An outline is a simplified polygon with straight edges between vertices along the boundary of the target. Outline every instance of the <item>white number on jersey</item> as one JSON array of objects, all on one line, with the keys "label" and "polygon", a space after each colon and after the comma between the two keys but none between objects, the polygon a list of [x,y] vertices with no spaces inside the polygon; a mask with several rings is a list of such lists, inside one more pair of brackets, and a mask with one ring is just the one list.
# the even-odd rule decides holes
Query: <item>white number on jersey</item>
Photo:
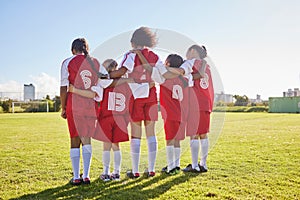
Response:
[{"label": "white number on jersey", "polygon": [[183,91],[181,86],[179,85],[174,85],[173,87],[172,94],[172,98],[177,99],[180,101],[184,100],[183,99]]},{"label": "white number on jersey", "polygon": [[108,110],[116,111],[118,112],[122,112],[125,108],[125,101],[126,99],[124,95],[120,93],[113,92],[109,92],[108,103]]},{"label": "white number on jersey", "polygon": [[91,86],[91,81],[90,76],[91,78],[92,74],[89,70],[84,70],[80,72],[80,75],[84,84],[84,88],[87,89],[89,89]]},{"label": "white number on jersey", "polygon": [[207,89],[209,86],[209,77],[207,73],[205,73],[205,77],[200,79],[200,87],[203,89]]}]

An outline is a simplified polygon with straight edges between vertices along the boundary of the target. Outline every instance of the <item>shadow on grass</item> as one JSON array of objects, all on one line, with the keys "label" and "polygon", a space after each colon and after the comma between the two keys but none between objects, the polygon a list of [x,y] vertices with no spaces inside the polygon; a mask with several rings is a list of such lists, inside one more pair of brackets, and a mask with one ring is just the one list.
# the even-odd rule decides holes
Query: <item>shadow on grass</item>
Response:
[{"label": "shadow on grass", "polygon": [[158,197],[163,194],[169,190],[174,186],[185,182],[191,178],[199,175],[200,174],[188,173],[181,173],[177,175],[170,176],[163,174],[157,174],[155,177],[149,178],[142,177],[137,179],[122,179],[121,181],[117,181],[103,182],[102,180],[98,179],[90,183],[90,185],[72,186],[68,184],[58,187],[49,189],[33,194],[29,194],[18,197],[12,200],[23,199],[131,199],[135,200],[139,199],[150,199]]}]

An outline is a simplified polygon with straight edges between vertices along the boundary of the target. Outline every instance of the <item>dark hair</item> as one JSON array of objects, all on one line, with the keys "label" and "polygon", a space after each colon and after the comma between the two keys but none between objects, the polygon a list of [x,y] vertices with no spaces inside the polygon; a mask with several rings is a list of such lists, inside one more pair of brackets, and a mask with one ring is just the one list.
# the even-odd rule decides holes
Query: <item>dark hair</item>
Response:
[{"label": "dark hair", "polygon": [[[170,54],[166,59],[167,63],[168,61],[170,65],[170,67],[176,68],[179,68],[183,63],[184,62],[181,56],[180,56],[176,54]],[[188,86],[188,82],[184,79],[182,75],[178,76],[179,78],[182,82],[184,87],[187,87]]]},{"label": "dark hair", "polygon": [[71,51],[75,50],[73,51],[80,53],[84,53],[84,50],[85,48],[88,52],[89,46],[88,48],[88,44],[85,38],[78,38],[76,39],[72,42]]},{"label": "dark hair", "polygon": [[99,79],[100,78],[102,79],[107,77],[108,76],[101,73],[96,69],[93,61],[88,52],[89,51],[89,47],[87,42],[85,38],[77,38],[72,42],[72,46],[71,48],[72,52],[74,50],[75,52],[84,53],[85,56],[87,60],[91,66],[91,67],[97,75]]},{"label": "dark hair", "polygon": [[156,34],[152,32],[150,28],[146,27],[141,27],[134,31],[134,32],[130,41],[131,42],[136,45],[140,46],[144,46],[152,48],[152,47],[156,46],[157,43]]},{"label": "dark hair", "polygon": [[200,58],[203,59],[207,56],[207,51],[205,46],[193,45],[187,50],[189,51],[193,49],[196,50]]},{"label": "dark hair", "polygon": [[166,61],[170,63],[170,67],[179,68],[183,63],[183,58],[180,56],[176,54],[170,54],[166,59]]}]

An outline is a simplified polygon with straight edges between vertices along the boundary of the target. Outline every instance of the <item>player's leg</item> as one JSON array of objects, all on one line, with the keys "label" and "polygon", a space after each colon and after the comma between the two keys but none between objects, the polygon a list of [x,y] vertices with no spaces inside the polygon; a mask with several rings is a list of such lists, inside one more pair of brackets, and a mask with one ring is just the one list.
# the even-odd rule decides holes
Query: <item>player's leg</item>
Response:
[{"label": "player's leg", "polygon": [[80,147],[81,141],[79,137],[78,136],[76,137],[71,137],[71,144],[70,155],[72,166],[73,174],[73,178],[71,182],[71,184],[76,185],[81,184],[80,173]]},{"label": "player's leg", "polygon": [[91,139],[90,137],[81,137],[80,139],[82,143],[82,148],[83,166],[83,183],[88,184],[90,183],[90,177],[89,175],[91,163],[92,152]]},{"label": "player's leg", "polygon": [[146,135],[147,139],[148,149],[148,176],[154,176],[155,174],[155,167],[157,152],[157,140],[155,130],[155,121],[159,120],[158,119],[158,109],[157,102],[148,102],[150,103],[146,103],[143,111],[144,115],[144,122]]},{"label": "player's leg", "polygon": [[128,130],[127,128],[128,124],[126,117],[127,116],[114,116],[115,122],[113,130],[113,135],[112,140],[113,144],[112,147],[114,154],[114,170],[112,174],[111,175],[111,179],[114,180],[120,180],[121,166],[122,159],[122,155],[121,150],[119,144],[121,142],[125,142],[129,141]]},{"label": "player's leg", "polygon": [[200,170],[205,171],[207,171],[207,165],[206,163],[208,155],[209,145],[209,141],[207,135],[208,134],[202,134],[200,135],[201,149],[201,154],[200,167],[199,165],[200,169]]},{"label": "player's leg", "polygon": [[131,137],[130,146],[131,150],[132,168],[132,172],[134,176],[138,177],[139,175],[139,171],[140,153],[140,149],[142,132],[141,121],[137,122],[131,122]]},{"label": "player's leg", "polygon": [[103,147],[102,160],[103,168],[103,172],[101,176],[101,179],[105,181],[108,181],[106,180],[110,178],[108,178],[110,173],[110,152],[112,147],[112,143],[110,142],[103,142]]},{"label": "player's leg", "polygon": [[197,135],[195,136],[191,136],[190,139],[190,147],[192,159],[192,169],[194,169],[198,170],[199,167],[198,164],[199,151],[200,147],[199,140],[199,136]]},{"label": "player's leg", "polygon": [[166,150],[167,164],[168,162],[167,169],[165,170],[167,173],[171,173],[174,174],[176,169],[174,168],[176,167],[175,162],[175,139],[179,128],[180,122],[179,122],[172,120],[164,120],[164,125],[166,144]]},{"label": "player's leg", "polygon": [[72,113],[68,113],[67,115],[67,119],[68,127],[70,135],[70,146],[71,144],[70,153],[70,157],[72,165],[73,175],[73,177],[70,182],[73,185],[78,185],[82,183],[82,181],[80,177],[80,149],[81,141],[79,137],[77,129],[76,129],[74,117]]},{"label": "player's leg", "polygon": [[191,153],[192,163],[187,166],[183,171],[188,172],[192,171],[195,172],[200,171],[198,164],[199,151],[200,147],[199,140],[199,136],[198,131],[200,123],[200,114],[198,110],[196,109],[192,110],[190,110],[188,118],[186,125],[186,135],[190,137],[190,149]]},{"label": "player's leg", "polygon": [[119,144],[120,143],[114,143],[113,142],[112,147],[114,154],[114,169],[112,174],[111,175],[111,179],[114,180],[118,180],[120,179],[121,163],[122,158],[120,149]]},{"label": "player's leg", "polygon": [[179,171],[180,169],[180,159],[181,151],[180,144],[180,140],[176,140],[175,138],[174,145],[174,152],[175,164],[174,162],[176,170]]},{"label": "player's leg", "polygon": [[206,161],[208,156],[209,146],[209,142],[208,135],[210,124],[210,112],[206,111],[202,111],[200,112],[201,118],[200,124],[199,131],[201,146],[201,157],[199,166],[202,173],[207,171],[207,166]]},{"label": "player's leg", "polygon": [[151,121],[145,120],[144,122],[146,135],[147,139],[148,149],[148,168],[149,176],[154,176],[155,174],[155,167],[157,151],[157,140],[155,134],[155,121]]},{"label": "player's leg", "polygon": [[99,123],[104,136],[103,144],[102,161],[103,167],[103,171],[99,178],[103,180],[104,181],[109,181],[110,179],[110,163],[111,159],[110,154],[112,146],[112,136],[114,120],[113,117],[105,117],[100,119]]},{"label": "player's leg", "polygon": [[169,140],[166,141],[167,144],[166,149],[167,165],[167,170],[166,172],[168,173],[175,168],[175,164],[174,160],[175,162],[174,155],[175,157],[174,152],[175,154],[174,150],[174,146],[175,140],[173,139]]},{"label": "player's leg", "polygon": [[131,113],[130,111],[131,120],[130,125],[131,123],[131,136],[130,145],[131,155],[132,167],[132,171],[128,172],[127,175],[131,178],[136,178],[140,176],[139,173],[140,154],[142,130],[141,123],[144,117],[143,111],[144,103],[138,102],[139,101],[134,101],[133,103]]},{"label": "player's leg", "polygon": [[178,122],[179,126],[177,133],[175,137],[174,145],[174,149],[175,163],[176,173],[179,173],[180,169],[180,160],[181,152],[180,141],[185,139],[186,122]]}]

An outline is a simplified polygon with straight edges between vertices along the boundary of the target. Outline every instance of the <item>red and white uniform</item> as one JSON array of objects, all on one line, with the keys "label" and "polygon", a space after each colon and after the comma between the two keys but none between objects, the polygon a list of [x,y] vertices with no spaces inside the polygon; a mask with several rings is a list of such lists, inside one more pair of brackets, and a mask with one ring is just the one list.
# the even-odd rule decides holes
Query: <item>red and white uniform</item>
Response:
[{"label": "red and white uniform", "polygon": [[[97,109],[97,105],[95,101],[91,99],[72,93],[67,92],[66,112],[67,118],[70,135],[72,137],[83,136],[90,137],[94,133],[96,116]],[[84,55],[76,55],[67,59],[62,63],[61,72],[61,86],[68,86],[71,84],[75,86],[76,88],[86,90],[90,90],[92,86],[96,85],[98,81],[97,73],[95,73],[86,59]],[[95,69],[100,70],[100,64],[96,59],[92,59],[94,63]]]},{"label": "red and white uniform", "polygon": [[179,140],[183,140],[185,137],[185,125],[187,120],[188,108],[188,87],[185,87],[183,81],[187,81],[187,79],[182,80],[178,77],[171,79],[167,79],[164,83],[160,85],[160,101],[162,118],[164,119],[164,125],[166,140],[170,140],[174,139]]},{"label": "red and white uniform", "polygon": [[[206,65],[205,76],[206,77],[193,81],[193,86],[189,88],[189,111],[187,129],[187,136],[191,136],[195,135],[204,134],[209,132],[210,120],[210,114],[212,111],[213,107],[214,95],[214,91],[211,73],[209,65]],[[202,65],[202,60],[192,59],[193,60],[188,60],[183,64],[182,68],[192,68],[192,74],[197,73]]]},{"label": "red and white uniform", "polygon": [[[129,121],[129,103],[131,98],[133,98],[131,91],[128,84],[124,84],[114,87],[107,87],[103,85],[102,86],[106,87],[103,92],[103,98],[100,104],[99,114],[98,119],[98,126],[96,130],[95,134],[93,138],[105,142],[117,143],[120,142],[129,141],[128,131],[127,128]],[[101,85],[101,79],[100,82]]]},{"label": "red and white uniform", "polygon": [[130,107],[134,98],[139,98],[147,96],[149,93],[149,83],[140,84],[132,83],[126,84],[126,83],[119,85],[115,87],[109,87],[113,80],[100,80],[97,86],[91,89],[96,92],[98,96],[96,100],[100,101],[100,104],[97,127],[93,138],[104,142],[108,142],[115,143],[127,141],[129,140],[127,127],[130,119],[129,111],[133,108]]},{"label": "red and white uniform", "polygon": [[[131,113],[131,117],[134,122],[145,120],[154,121],[158,120],[157,99],[156,87],[152,87],[149,92],[149,96],[146,98],[135,99],[133,102],[133,109]],[[125,56],[120,66],[127,68],[127,73],[129,78],[133,78],[137,82],[152,82],[151,73],[144,69],[138,56],[134,53],[128,52]],[[157,55],[152,51],[146,48],[141,51],[144,56],[147,60],[151,66],[161,65],[163,64]]]}]

